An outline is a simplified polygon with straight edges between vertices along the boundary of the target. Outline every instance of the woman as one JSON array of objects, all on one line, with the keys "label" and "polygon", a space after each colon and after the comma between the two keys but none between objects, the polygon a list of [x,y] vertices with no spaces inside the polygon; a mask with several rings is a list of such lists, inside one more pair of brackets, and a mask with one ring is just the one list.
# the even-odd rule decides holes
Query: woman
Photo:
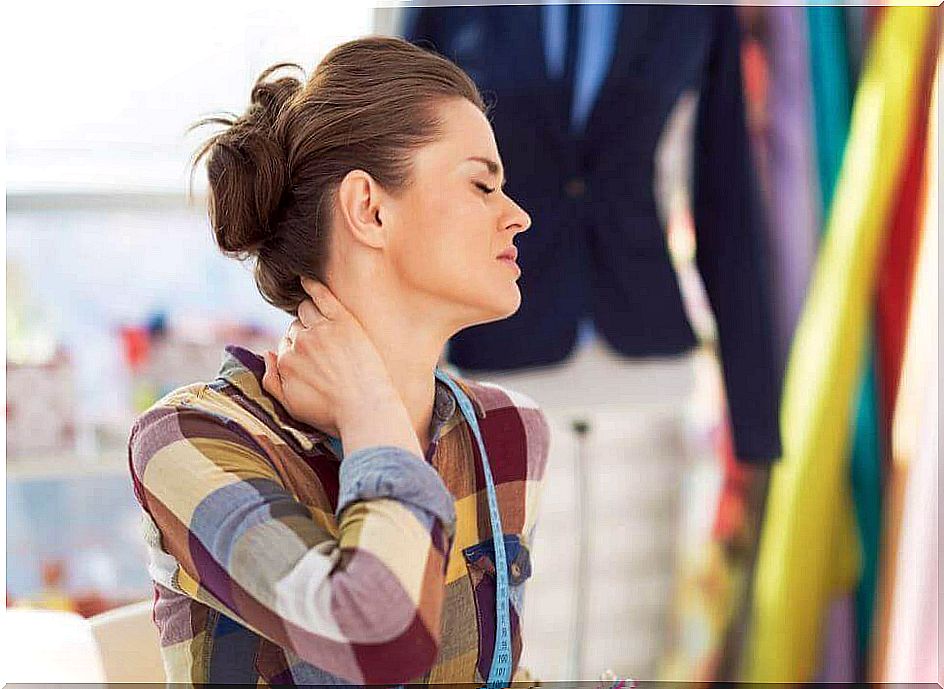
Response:
[{"label": "woman", "polygon": [[217,244],[229,256],[254,259],[257,288],[268,302],[296,316],[276,355],[227,346],[218,378],[173,390],[137,419],[128,441],[135,494],[143,509],[155,589],[154,609],[168,681],[275,684],[481,682],[531,679],[520,667],[522,598],[549,440],[547,420],[531,399],[507,389],[446,374],[437,364],[448,338],[467,326],[507,317],[521,305],[513,237],[530,226],[529,216],[504,194],[501,162],[481,97],[467,75],[449,61],[398,39],[373,37],[347,42],[328,53],[305,84],[288,77],[267,79],[279,64],[259,76],[247,112],[238,118],[208,120],[228,125],[201,148],[195,161],[208,154],[209,214]]}]

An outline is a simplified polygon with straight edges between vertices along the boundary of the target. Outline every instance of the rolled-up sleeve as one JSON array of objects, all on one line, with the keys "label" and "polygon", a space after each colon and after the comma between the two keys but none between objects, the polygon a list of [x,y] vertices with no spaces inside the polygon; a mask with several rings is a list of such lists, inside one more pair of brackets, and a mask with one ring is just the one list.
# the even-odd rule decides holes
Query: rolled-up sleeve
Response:
[{"label": "rolled-up sleeve", "polygon": [[375,446],[359,450],[344,458],[340,470],[340,488],[337,511],[339,518],[349,504],[362,500],[394,497],[400,502],[424,509],[438,518],[444,524],[454,528],[456,517],[454,500],[439,475],[431,465],[418,459],[415,454],[397,446]]},{"label": "rolled-up sleeve", "polygon": [[304,661],[354,683],[401,683],[426,672],[437,657],[447,561],[456,527],[453,498],[434,469],[418,456],[394,445],[364,448],[346,457],[341,466],[336,528],[299,501],[284,485],[259,440],[233,420],[198,407],[154,407],[136,421],[129,439],[129,458],[136,497],[160,532],[161,548],[175,558],[179,570],[174,578],[183,592],[209,604],[269,640],[297,654]]}]

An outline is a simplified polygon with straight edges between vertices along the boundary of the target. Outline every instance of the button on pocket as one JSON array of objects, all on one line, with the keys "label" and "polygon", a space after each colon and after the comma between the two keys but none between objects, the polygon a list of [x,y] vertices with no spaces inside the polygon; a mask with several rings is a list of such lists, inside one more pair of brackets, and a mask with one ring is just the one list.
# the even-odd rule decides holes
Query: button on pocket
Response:
[{"label": "button on pocket", "polygon": [[[476,609],[479,641],[477,666],[481,681],[486,681],[491,665],[497,632],[496,599],[497,586],[493,539],[467,547],[462,551],[468,568]],[[512,648],[512,671],[517,667],[522,648],[520,628],[520,618],[522,611],[524,584],[531,575],[530,549],[521,541],[519,534],[504,534],[510,601],[509,614]]]}]

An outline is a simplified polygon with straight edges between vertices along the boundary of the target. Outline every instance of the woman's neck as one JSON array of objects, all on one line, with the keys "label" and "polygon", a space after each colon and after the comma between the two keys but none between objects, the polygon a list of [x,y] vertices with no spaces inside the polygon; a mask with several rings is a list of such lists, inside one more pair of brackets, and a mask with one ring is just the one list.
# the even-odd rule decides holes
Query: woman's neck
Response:
[{"label": "woman's neck", "polygon": [[393,290],[368,286],[365,282],[335,280],[331,287],[337,297],[358,320],[377,349],[385,364],[394,388],[403,402],[424,453],[431,439],[429,434],[435,399],[435,370],[444,347],[453,331],[432,319],[428,307],[411,303],[411,298],[397,295]]}]

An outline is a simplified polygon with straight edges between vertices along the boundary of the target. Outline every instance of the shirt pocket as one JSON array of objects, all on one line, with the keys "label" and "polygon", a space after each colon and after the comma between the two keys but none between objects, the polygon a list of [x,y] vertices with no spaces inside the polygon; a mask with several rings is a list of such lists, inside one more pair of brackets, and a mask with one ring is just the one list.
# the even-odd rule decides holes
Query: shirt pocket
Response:
[{"label": "shirt pocket", "polygon": [[[469,574],[476,610],[478,633],[478,645],[477,668],[480,675],[479,681],[486,681],[490,670],[497,632],[496,602],[497,586],[493,538],[462,549]],[[531,561],[529,548],[521,540],[519,534],[503,534],[505,548],[510,600],[509,613],[512,648],[512,673],[517,667],[522,650],[521,621],[525,583],[531,577]]]}]

